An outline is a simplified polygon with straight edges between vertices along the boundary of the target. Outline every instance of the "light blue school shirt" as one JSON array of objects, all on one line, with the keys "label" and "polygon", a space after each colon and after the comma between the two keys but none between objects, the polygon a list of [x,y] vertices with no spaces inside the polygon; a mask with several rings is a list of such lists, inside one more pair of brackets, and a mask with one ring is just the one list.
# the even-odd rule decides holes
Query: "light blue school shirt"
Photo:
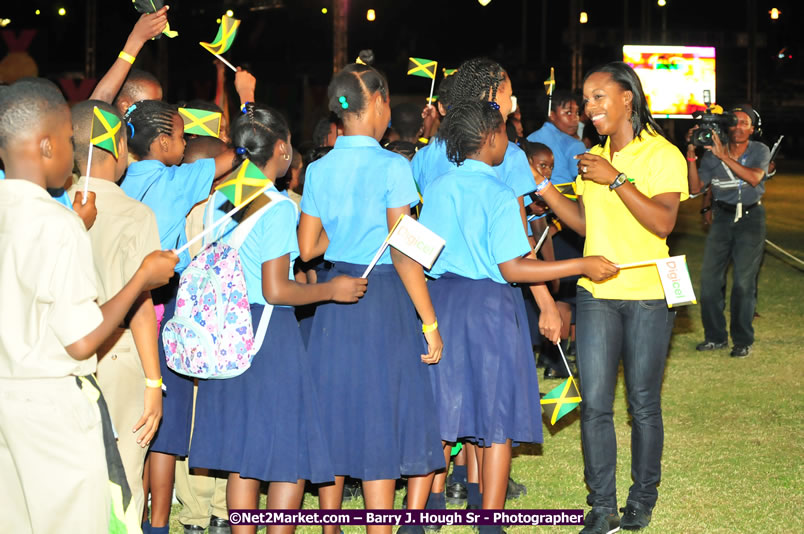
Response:
[{"label": "light blue school shirt", "polygon": [[461,166],[437,178],[427,187],[419,221],[447,241],[445,247],[428,274],[436,278],[447,272],[473,279],[490,279],[500,283],[507,283],[500,272],[498,264],[523,256],[531,250],[522,225],[518,201],[511,189],[499,181],[494,168],[476,160],[467,159]]},{"label": "light blue school shirt", "polygon": [[[129,166],[121,187],[127,195],[145,204],[152,209],[155,214],[162,248],[166,250],[177,249],[187,243],[185,224],[186,217],[194,205],[208,198],[215,175],[215,159],[200,159],[193,163],[166,167],[162,162],[155,160],[136,161]],[[179,257],[179,261],[175,268],[175,272],[180,273],[186,268],[191,259],[188,251],[184,251]]]},{"label": "light blue school shirt", "polygon": [[[301,204],[302,212],[320,219],[330,242],[324,256],[326,260],[346,262],[362,265],[369,264],[387,236],[388,232],[386,209],[407,206],[415,206],[418,202],[418,196],[408,160],[403,156],[384,149],[375,139],[365,136],[338,136],[333,150],[312,164],[306,170],[304,191]],[[391,264],[390,251],[386,249],[377,264]]]},{"label": "light blue school shirt", "polygon": [[[448,159],[446,151],[446,144],[441,138],[434,138],[428,145],[417,151],[411,163],[414,178],[426,202],[427,198],[424,194],[424,190],[436,178],[456,168],[455,164]],[[536,190],[536,184],[525,153],[516,144],[509,141],[503,161],[500,165],[493,168],[499,180],[510,187],[518,198]]]},{"label": "light blue school shirt", "polygon": [[[241,264],[243,268],[249,303],[267,305],[263,294],[262,283],[262,263],[290,254],[288,279],[293,279],[293,264],[299,253],[296,231],[296,210],[292,201],[282,201],[262,214],[251,230],[238,251]],[[228,199],[222,194],[216,192],[212,199],[214,206],[213,220],[217,221],[227,213],[223,208]],[[223,242],[228,243],[238,223],[232,219],[226,226],[221,238]],[[274,186],[267,190],[279,193]]]},{"label": "light blue school shirt", "polygon": [[553,153],[554,159],[554,169],[551,176],[551,183],[558,185],[574,182],[578,175],[577,160],[573,157],[586,152],[586,146],[580,141],[561,131],[554,125],[548,121],[538,130],[532,133],[527,137],[528,141],[541,143],[549,147]]},{"label": "light blue school shirt", "polygon": [[[48,192],[54,200],[55,200],[72,210],[72,203],[65,189],[61,188],[56,189],[47,189]],[[0,170],[0,180],[5,179],[5,175],[3,170]]]}]

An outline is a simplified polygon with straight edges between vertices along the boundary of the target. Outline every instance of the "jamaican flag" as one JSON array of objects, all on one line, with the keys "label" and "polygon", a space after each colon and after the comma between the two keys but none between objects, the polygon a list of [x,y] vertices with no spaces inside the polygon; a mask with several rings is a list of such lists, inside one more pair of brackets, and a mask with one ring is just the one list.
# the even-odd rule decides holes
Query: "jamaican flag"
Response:
[{"label": "jamaican flag", "polygon": [[437,61],[420,58],[409,57],[409,62],[407,75],[419,76],[435,80],[436,75]]},{"label": "jamaican flag", "polygon": [[544,81],[545,90],[547,95],[552,96],[555,86],[554,69],[555,68],[551,67],[550,72],[550,77]]},{"label": "jamaican flag", "polygon": [[231,46],[234,40],[241,21],[227,16],[223,14],[217,35],[215,39],[212,43],[200,42],[200,45],[210,52],[219,55],[225,53]]},{"label": "jamaican flag", "polygon": [[[145,13],[150,14],[156,12],[164,6],[164,0],[132,0],[135,8],[139,13]],[[170,29],[169,23],[167,23],[162,33],[170,38],[175,38],[179,33]],[[156,38],[162,37],[158,35]]]},{"label": "jamaican flag", "polygon": [[220,191],[236,208],[250,202],[263,192],[266,187],[272,184],[271,180],[264,176],[260,169],[249,160],[247,158],[235,172],[235,177],[223,183],[216,187],[216,191]]},{"label": "jamaican flag", "polygon": [[443,77],[446,78],[456,73],[458,69],[457,68],[453,69],[442,68]]},{"label": "jamaican flag", "polygon": [[121,128],[121,121],[113,114],[94,106],[90,137],[91,144],[109,152],[114,156],[115,160],[119,159],[117,147],[118,143],[118,134]]},{"label": "jamaican flag", "polygon": [[580,395],[573,377],[570,377],[545,395],[541,400],[541,404],[545,414],[550,420],[552,426],[562,417],[574,409],[581,401]]},{"label": "jamaican flag", "polygon": [[184,133],[186,134],[215,137],[219,137],[222,115],[220,112],[211,111],[189,108],[178,108],[179,113],[184,122]]}]

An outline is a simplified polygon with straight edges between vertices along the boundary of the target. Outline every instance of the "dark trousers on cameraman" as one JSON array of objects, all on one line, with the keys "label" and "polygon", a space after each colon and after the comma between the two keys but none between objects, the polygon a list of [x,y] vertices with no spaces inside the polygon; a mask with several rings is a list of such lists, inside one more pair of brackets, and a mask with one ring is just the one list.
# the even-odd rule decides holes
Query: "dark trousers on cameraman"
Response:
[{"label": "dark trousers on cameraman", "polygon": [[726,274],[729,263],[733,263],[733,282],[730,299],[730,334],[734,345],[751,346],[754,341],[754,330],[752,324],[756,303],[757,276],[762,259],[766,234],[765,209],[760,203],[743,208],[743,214],[739,221],[734,222],[735,207],[715,200],[713,207],[713,221],[706,240],[702,271],[701,306],[702,320],[706,340],[719,343],[728,341],[725,317]]}]

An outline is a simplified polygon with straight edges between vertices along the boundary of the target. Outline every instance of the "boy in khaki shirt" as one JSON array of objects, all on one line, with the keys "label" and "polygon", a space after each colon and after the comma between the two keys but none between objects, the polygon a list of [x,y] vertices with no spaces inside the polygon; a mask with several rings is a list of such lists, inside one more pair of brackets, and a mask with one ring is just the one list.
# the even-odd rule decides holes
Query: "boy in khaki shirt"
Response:
[{"label": "boy in khaki shirt", "polygon": [[[116,153],[93,146],[91,180],[84,176],[68,192],[72,199],[81,195],[85,187],[96,195],[97,218],[89,233],[98,285],[98,303],[103,304],[125,286],[149,252],[161,248],[155,216],[150,208],[128,196],[115,183],[125,172],[127,161],[126,125],[116,108],[102,101],[90,100],[75,105],[72,109],[75,149],[75,163],[80,171],[86,171],[90,133],[97,137],[105,132],[91,132],[95,107],[116,119],[114,141]],[[118,433],[117,445],[138,515],[142,515],[144,503],[142,474],[147,448],[160,423],[162,412],[161,374],[158,359],[156,317],[149,291],[143,291],[128,314],[127,319],[98,350],[97,379],[108,405],[112,422]]]},{"label": "boy in khaki shirt", "polygon": [[[90,243],[80,218],[49,197],[45,189],[63,183],[73,164],[72,127],[69,108],[56,86],[44,79],[24,79],[0,90],[0,154],[7,176],[0,184],[0,293],[4,297],[0,312],[0,474],[0,530],[17,534],[63,532],[108,533],[112,499],[105,441],[110,424],[102,416],[105,404],[90,375],[96,368],[95,350],[115,331],[142,292],[167,283],[179,258],[172,252],[152,251],[123,289],[99,308]],[[122,479],[123,494],[129,489]]]}]

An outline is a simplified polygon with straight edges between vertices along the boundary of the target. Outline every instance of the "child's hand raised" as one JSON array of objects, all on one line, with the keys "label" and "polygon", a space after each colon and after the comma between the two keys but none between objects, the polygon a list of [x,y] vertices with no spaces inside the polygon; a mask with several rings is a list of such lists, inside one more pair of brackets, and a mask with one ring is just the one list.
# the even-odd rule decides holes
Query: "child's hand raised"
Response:
[{"label": "child's hand raised", "polygon": [[179,259],[174,251],[154,251],[145,257],[138,271],[144,276],[144,284],[143,291],[154,289],[162,286],[168,283],[174,274],[174,269]]},{"label": "child's hand raised", "polygon": [[596,282],[599,282],[610,278],[619,272],[619,267],[602,256],[589,256],[583,258],[583,274],[587,277]]},{"label": "child's hand raised", "polygon": [[235,79],[234,83],[236,91],[240,97],[241,105],[247,102],[254,102],[254,97],[256,85],[256,78],[249,72],[239,67],[238,67],[235,75]]},{"label": "child's hand raised", "polygon": [[330,281],[332,288],[332,296],[331,300],[338,302],[349,303],[355,303],[365,294],[368,280],[363,278],[356,278],[345,275],[339,275]]},{"label": "child's hand raised", "polygon": [[142,14],[130,34],[130,38],[137,41],[141,44],[161,34],[168,22],[167,13],[169,6],[165,5],[154,13],[146,14]]},{"label": "child's hand raised", "polygon": [[72,206],[74,211],[82,220],[87,230],[89,230],[93,225],[97,215],[97,209],[95,203],[96,194],[91,191],[87,193],[87,199],[86,203],[83,203],[83,191],[77,191]]}]

